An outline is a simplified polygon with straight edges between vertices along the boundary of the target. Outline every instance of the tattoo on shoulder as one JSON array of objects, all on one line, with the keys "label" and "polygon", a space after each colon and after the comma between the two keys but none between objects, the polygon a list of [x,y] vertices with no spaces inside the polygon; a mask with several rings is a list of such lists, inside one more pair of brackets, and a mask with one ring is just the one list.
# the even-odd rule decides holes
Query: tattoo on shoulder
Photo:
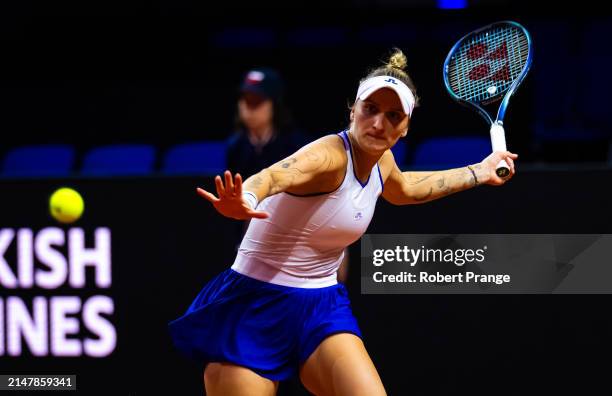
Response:
[{"label": "tattoo on shoulder", "polygon": [[274,194],[280,191],[284,191],[292,186],[306,174],[310,174],[319,173],[323,174],[331,168],[334,162],[333,157],[327,150],[307,150],[299,160],[295,157],[290,157],[284,160],[277,166],[270,168],[270,181],[268,194]]},{"label": "tattoo on shoulder", "polygon": [[321,159],[319,154],[315,152],[311,151],[307,151],[306,154],[306,156],[309,161],[314,161],[312,162],[318,161]]}]

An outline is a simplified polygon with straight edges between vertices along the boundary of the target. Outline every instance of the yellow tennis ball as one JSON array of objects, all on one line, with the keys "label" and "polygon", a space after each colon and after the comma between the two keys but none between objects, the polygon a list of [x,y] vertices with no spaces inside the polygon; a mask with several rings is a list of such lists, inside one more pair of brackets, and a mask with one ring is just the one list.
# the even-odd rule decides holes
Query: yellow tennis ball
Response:
[{"label": "yellow tennis ball", "polygon": [[60,222],[65,223],[72,223],[80,218],[84,209],[84,202],[80,194],[71,188],[63,187],[55,191],[50,198],[50,212],[53,217]]}]

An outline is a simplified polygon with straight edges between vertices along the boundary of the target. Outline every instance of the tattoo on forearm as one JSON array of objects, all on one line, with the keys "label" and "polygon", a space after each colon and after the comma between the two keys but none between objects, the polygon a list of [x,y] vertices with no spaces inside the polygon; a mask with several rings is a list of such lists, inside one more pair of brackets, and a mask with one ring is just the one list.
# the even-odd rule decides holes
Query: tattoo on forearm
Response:
[{"label": "tattoo on forearm", "polygon": [[466,168],[460,168],[453,173],[452,178],[454,178],[453,187],[453,192],[460,191],[472,186],[472,177],[471,173],[468,169],[466,174]]},{"label": "tattoo on forearm", "polygon": [[[471,172],[466,168],[459,168],[451,170],[434,172],[426,176],[418,176],[409,172],[401,172],[405,182],[404,186],[409,186],[408,191],[406,194],[412,196],[412,200],[416,202],[421,202],[433,200],[467,189],[474,186],[474,179]],[[474,165],[474,169],[480,169],[481,165]],[[437,176],[433,179],[429,179],[433,176]]]},{"label": "tattoo on forearm", "polygon": [[429,174],[431,175],[423,176],[418,178],[414,181],[410,182],[410,184],[415,185],[420,183],[430,178],[434,174]]},{"label": "tattoo on forearm", "polygon": [[453,192],[453,190],[450,184],[445,176],[444,176],[439,179],[438,178],[437,184],[438,188],[443,195],[447,195]]},{"label": "tattoo on forearm", "polygon": [[419,201],[418,202],[427,200],[432,194],[433,192],[433,187],[430,187],[429,192],[422,196],[416,196],[414,197],[415,201]]}]

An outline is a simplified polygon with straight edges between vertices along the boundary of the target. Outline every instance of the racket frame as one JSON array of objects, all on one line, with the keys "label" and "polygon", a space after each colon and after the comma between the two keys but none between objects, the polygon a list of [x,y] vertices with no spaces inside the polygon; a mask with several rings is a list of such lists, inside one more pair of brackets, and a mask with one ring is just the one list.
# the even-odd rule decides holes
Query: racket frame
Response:
[{"label": "racket frame", "polygon": [[[475,108],[480,115],[489,123],[493,151],[506,151],[505,132],[503,126],[503,122],[510,99],[526,76],[531,66],[533,57],[533,50],[531,36],[527,30],[517,22],[511,21],[498,21],[475,30],[465,35],[455,43],[449,52],[445,60],[443,68],[443,74],[445,86],[452,99],[465,106]],[[459,47],[463,45],[465,41],[474,36],[502,24],[507,24],[512,25],[520,30],[526,35],[528,51],[526,63],[520,74],[511,85],[501,100],[495,120],[494,121],[490,115],[483,106],[496,102],[498,98],[488,103],[483,104],[463,99],[456,95],[451,88],[448,74],[451,60]],[[509,167],[503,159],[498,165],[496,171],[499,177],[509,177]]]}]

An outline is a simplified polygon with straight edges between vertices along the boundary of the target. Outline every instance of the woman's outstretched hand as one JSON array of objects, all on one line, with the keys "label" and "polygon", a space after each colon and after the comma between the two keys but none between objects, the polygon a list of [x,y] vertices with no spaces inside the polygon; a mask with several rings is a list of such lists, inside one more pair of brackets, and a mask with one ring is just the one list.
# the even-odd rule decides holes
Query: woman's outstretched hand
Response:
[{"label": "woman's outstretched hand", "polygon": [[225,186],[219,174],[215,178],[215,183],[218,197],[211,193],[203,189],[198,187],[196,191],[201,196],[211,202],[218,212],[227,217],[240,220],[245,220],[253,218],[265,219],[269,217],[268,213],[261,211],[254,211],[242,197],[242,177],[237,172],[233,179],[230,171],[226,170],[224,174],[225,182]]},{"label": "woman's outstretched hand", "polygon": [[[518,159],[518,155],[507,151],[495,151],[478,164],[473,165],[479,184],[502,185],[514,176],[515,170],[514,160]],[[510,169],[510,174],[504,178],[500,178],[496,173],[496,167],[501,160],[505,160]]]}]

